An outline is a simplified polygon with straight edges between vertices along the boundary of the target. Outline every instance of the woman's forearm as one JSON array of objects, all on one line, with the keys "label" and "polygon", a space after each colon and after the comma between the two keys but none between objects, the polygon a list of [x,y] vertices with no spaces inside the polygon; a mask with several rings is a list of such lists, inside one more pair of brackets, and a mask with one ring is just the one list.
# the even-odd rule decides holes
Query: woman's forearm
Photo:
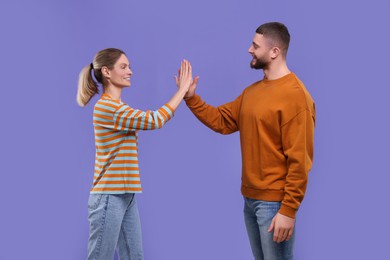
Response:
[{"label": "woman's forearm", "polygon": [[179,88],[175,94],[174,93],[173,97],[166,103],[175,110],[176,110],[178,106],[179,106],[185,95],[187,91],[185,89]]}]

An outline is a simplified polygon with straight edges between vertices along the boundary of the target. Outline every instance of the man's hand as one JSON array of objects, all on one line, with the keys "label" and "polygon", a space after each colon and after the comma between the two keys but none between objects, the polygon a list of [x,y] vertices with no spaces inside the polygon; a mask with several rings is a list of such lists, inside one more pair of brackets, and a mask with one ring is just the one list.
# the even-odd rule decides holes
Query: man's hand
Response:
[{"label": "man's hand", "polygon": [[[185,95],[184,98],[188,98],[192,97],[195,93],[196,87],[199,80],[199,76],[196,76],[194,80],[191,79],[191,83],[189,87],[189,89]],[[179,88],[180,86],[180,77],[175,76],[176,84]],[[181,70],[179,68],[178,73],[179,76],[181,71]]]},{"label": "man's hand", "polygon": [[295,219],[285,216],[279,213],[277,213],[273,219],[271,224],[268,230],[268,232],[270,232],[274,229],[274,234],[273,238],[274,242],[280,243],[284,241],[288,241],[291,237],[292,236],[295,223]]},{"label": "man's hand", "polygon": [[199,76],[196,76],[194,80],[192,82],[190,86],[188,91],[184,97],[184,98],[188,98],[192,97],[195,93],[196,88],[199,78]]}]

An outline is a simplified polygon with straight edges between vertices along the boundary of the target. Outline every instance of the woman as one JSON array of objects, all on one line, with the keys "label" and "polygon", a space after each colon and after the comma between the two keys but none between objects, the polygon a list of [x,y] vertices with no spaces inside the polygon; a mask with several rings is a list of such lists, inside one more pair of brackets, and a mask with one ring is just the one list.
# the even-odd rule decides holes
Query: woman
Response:
[{"label": "woman", "polygon": [[191,67],[188,61],[183,61],[179,72],[180,77],[176,79],[178,90],[166,104],[156,111],[148,111],[144,112],[130,107],[121,101],[122,89],[131,85],[130,80],[132,73],[128,59],[122,50],[111,48],[98,52],[91,64],[82,69],[79,78],[77,101],[80,106],[85,106],[98,91],[98,86],[91,75],[92,70],[96,81],[102,84],[104,93],[94,106],[93,120],[95,136],[96,152],[94,179],[88,202],[90,233],[88,245],[88,259],[113,259],[116,247],[121,260],[129,259],[133,260],[143,259],[141,228],[135,194],[142,192],[138,167],[137,144],[137,130],[151,130],[161,128],[172,116],[188,90],[192,79]]}]

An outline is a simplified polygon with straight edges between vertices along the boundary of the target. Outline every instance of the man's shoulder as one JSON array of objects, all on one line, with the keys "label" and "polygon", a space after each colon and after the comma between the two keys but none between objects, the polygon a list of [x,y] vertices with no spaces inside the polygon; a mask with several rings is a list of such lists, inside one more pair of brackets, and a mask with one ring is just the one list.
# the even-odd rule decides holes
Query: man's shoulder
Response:
[{"label": "man's shoulder", "polygon": [[257,88],[262,85],[262,81],[264,80],[261,80],[263,79],[259,80],[255,82],[244,88],[243,93],[243,94],[249,90],[251,90]]},{"label": "man's shoulder", "polygon": [[305,100],[307,102],[314,102],[310,94],[305,85],[302,81],[296,74],[292,73],[293,74],[291,78],[289,83],[286,86],[289,91],[289,95],[297,101],[301,100],[301,101]]}]

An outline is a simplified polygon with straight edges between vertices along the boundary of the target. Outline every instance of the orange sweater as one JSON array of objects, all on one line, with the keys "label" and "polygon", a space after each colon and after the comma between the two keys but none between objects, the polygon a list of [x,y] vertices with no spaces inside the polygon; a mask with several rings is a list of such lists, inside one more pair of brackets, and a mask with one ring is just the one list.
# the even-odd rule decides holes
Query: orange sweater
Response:
[{"label": "orange sweater", "polygon": [[222,134],[229,134],[240,130],[240,135],[242,158],[242,182],[241,193],[246,197],[259,200],[272,201],[281,201],[282,203],[279,213],[294,218],[304,196],[308,179],[308,173],[311,169],[313,157],[314,130],[315,120],[315,106],[313,100],[303,84],[293,72],[283,77],[275,80],[268,80],[264,79],[246,88],[240,96],[233,101],[218,107],[207,105],[197,94],[186,100],[187,105],[199,120],[213,130]]}]

